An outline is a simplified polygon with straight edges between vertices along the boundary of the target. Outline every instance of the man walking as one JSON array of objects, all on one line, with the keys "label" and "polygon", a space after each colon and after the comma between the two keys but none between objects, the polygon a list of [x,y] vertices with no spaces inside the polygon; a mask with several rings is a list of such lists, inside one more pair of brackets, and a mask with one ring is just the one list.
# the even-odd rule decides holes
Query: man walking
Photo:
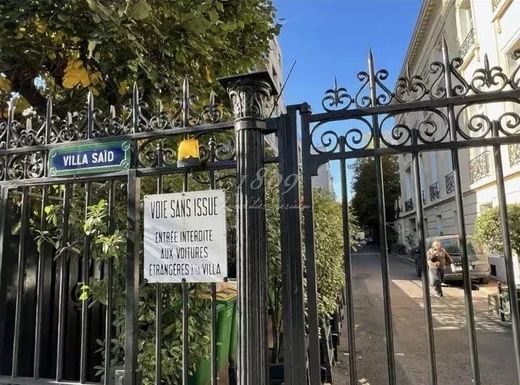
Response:
[{"label": "man walking", "polygon": [[428,264],[430,279],[433,279],[433,284],[438,295],[443,298],[442,284],[444,278],[445,266],[452,263],[452,259],[446,250],[441,245],[440,241],[436,240],[432,242],[431,248],[427,252]]}]

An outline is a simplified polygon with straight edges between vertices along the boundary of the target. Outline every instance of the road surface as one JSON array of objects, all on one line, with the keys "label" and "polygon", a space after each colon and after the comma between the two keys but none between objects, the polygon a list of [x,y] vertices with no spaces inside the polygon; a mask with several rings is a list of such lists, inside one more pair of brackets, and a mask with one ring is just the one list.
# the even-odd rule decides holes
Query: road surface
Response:
[{"label": "road surface", "polygon": [[[358,375],[358,385],[388,385],[380,259],[377,249],[366,247],[353,254],[353,277]],[[422,291],[422,283],[415,273],[413,264],[394,256],[390,256],[391,295],[394,325],[395,354],[398,385],[429,385],[429,370]],[[444,288],[445,299],[441,299],[432,294],[432,307],[439,385],[461,385],[472,384],[468,337],[466,324],[463,291],[461,287],[450,285]],[[488,294],[494,291],[486,286],[472,291],[475,315],[482,385],[518,385],[515,363],[511,328],[509,324],[500,322],[498,315],[488,313]],[[338,362],[333,371],[334,384],[348,384],[348,351],[345,328],[343,328]]]}]

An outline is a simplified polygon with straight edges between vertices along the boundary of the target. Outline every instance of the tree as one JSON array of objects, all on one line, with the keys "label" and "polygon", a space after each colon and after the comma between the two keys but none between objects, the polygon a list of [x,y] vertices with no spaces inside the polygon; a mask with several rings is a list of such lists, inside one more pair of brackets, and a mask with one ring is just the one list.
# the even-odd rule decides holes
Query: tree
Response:
[{"label": "tree", "polygon": [[45,107],[45,96],[52,95],[59,103],[57,108],[71,108],[78,100],[83,101],[88,90],[100,95],[95,100],[101,107],[103,103],[117,105],[131,93],[133,81],[137,81],[149,100],[162,99],[165,103],[176,97],[183,78],[189,75],[192,86],[205,87],[218,76],[250,70],[268,49],[269,41],[279,28],[273,23],[274,11],[271,0],[248,0],[236,1],[214,0],[124,0],[103,1],[99,0],[21,0],[16,2],[0,2],[0,94],[8,95],[12,91],[18,91],[29,104],[35,107]]},{"label": "tree", "polygon": [[[315,226],[315,254],[318,295],[318,311],[320,316],[328,317],[337,310],[338,302],[345,282],[344,278],[344,266],[342,210],[341,204],[337,202],[332,194],[322,189],[314,189],[313,194],[313,206]],[[278,363],[282,354],[282,348],[281,344],[283,299],[282,298],[282,261],[280,240],[281,236],[279,205],[278,179],[274,170],[268,169],[266,176],[266,207],[267,229],[267,251],[269,263],[269,297],[268,297],[274,343],[272,360]],[[357,244],[354,238],[358,231],[357,218],[350,212],[349,223],[349,230],[351,235],[350,244],[355,248]]]},{"label": "tree", "polygon": [[[501,221],[499,207],[495,207],[480,214],[477,218],[473,234],[474,239],[479,243],[486,246],[490,252],[497,253],[503,253],[502,221]],[[511,243],[512,249],[520,256],[520,204],[507,204],[507,210],[508,214]]]},{"label": "tree", "polygon": [[[357,160],[354,165],[353,186],[354,196],[352,200],[352,206],[359,221],[360,226],[377,234],[379,233],[379,213],[377,195],[377,184],[375,172],[375,162],[373,158],[365,158]],[[387,221],[392,221],[395,216],[394,202],[398,198],[400,191],[400,184],[397,159],[395,156],[382,156],[383,183],[385,199],[386,215]]]}]

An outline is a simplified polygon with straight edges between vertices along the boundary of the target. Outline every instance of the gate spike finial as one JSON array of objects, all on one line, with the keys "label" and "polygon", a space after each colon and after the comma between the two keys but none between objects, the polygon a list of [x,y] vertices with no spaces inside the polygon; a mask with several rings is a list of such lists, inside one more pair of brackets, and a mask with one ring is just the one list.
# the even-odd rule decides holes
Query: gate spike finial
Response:
[{"label": "gate spike finial", "polygon": [[51,122],[53,110],[53,105],[52,96],[48,96],[47,99],[46,107],[45,128],[45,142],[47,145],[50,141]]}]

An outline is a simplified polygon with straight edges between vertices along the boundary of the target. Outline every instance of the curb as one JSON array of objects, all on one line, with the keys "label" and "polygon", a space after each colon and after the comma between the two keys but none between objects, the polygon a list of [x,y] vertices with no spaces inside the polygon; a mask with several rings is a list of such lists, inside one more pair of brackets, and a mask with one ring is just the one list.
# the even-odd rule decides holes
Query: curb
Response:
[{"label": "curb", "polygon": [[403,260],[404,261],[411,264],[415,264],[415,260],[412,258],[408,256],[395,253],[396,252],[391,252],[392,255]]}]

